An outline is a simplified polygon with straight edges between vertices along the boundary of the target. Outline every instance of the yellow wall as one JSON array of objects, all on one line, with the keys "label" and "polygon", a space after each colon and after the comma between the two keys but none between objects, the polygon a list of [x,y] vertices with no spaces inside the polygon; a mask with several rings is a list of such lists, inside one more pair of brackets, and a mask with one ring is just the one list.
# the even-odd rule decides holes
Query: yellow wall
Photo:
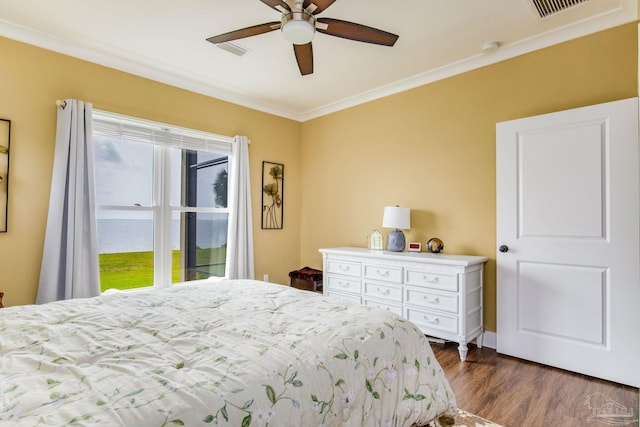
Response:
[{"label": "yellow wall", "polygon": [[[55,129],[55,99],[74,98],[92,102],[96,108],[226,135],[249,135],[253,192],[256,278],[268,272],[273,282],[288,283],[287,272],[303,265],[321,268],[319,248],[348,245],[365,247],[367,235],[380,227],[383,206],[397,204],[412,208],[412,229],[406,232],[408,240],[424,242],[435,235],[445,241],[445,252],[489,256],[485,277],[485,327],[495,332],[495,221],[495,122],[637,96],[637,24],[634,23],[558,45],[300,124],[2,38],[0,48],[4,59],[0,72],[0,117],[12,120],[9,220],[9,233],[0,234],[0,290],[6,292],[5,302],[11,305],[30,303],[35,299],[46,220]],[[261,162],[265,160],[285,163],[285,230],[260,230]]]},{"label": "yellow wall", "polygon": [[407,240],[425,243],[431,237],[442,238],[447,253],[488,256],[485,275],[485,328],[496,331],[496,265],[495,123],[502,121],[637,96],[637,24],[634,23],[548,48],[304,123],[302,129],[301,262],[306,265],[322,267],[318,248],[340,246],[366,246],[366,236],[376,228],[386,236],[389,230],[381,228],[383,206],[397,204],[412,208],[412,228],[406,232]]},{"label": "yellow wall", "polygon": [[[55,135],[56,108],[54,104],[56,99],[73,98],[91,102],[96,108],[230,136],[241,134],[250,137],[251,178],[256,262],[256,278],[268,272],[272,281],[288,284],[287,272],[299,267],[300,191],[300,123],[238,106],[17,42],[0,38],[0,50],[3,60],[0,69],[0,117],[12,120],[9,193],[8,233],[0,233],[0,290],[5,292],[4,302],[8,305],[34,303],[37,290],[47,214]],[[261,181],[261,164],[264,159],[286,164],[284,230],[260,230]]]}]

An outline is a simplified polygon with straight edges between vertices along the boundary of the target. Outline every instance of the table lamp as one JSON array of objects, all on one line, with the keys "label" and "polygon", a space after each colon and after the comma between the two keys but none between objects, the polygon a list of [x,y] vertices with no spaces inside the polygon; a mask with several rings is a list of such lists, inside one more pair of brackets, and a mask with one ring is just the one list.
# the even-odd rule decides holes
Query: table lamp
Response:
[{"label": "table lamp", "polygon": [[388,206],[384,208],[382,227],[389,228],[394,228],[395,230],[390,232],[388,236],[387,247],[388,251],[400,252],[404,251],[406,242],[404,234],[401,229],[410,229],[410,210],[411,209],[397,206]]}]

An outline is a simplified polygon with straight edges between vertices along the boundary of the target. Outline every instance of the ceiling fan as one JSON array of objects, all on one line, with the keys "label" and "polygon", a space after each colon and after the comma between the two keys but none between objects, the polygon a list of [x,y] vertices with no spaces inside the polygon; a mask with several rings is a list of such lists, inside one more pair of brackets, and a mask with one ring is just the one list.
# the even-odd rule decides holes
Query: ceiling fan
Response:
[{"label": "ceiling fan", "polygon": [[359,24],[337,19],[314,17],[330,6],[337,0],[259,0],[263,3],[281,13],[281,20],[257,25],[206,38],[209,42],[217,44],[261,34],[280,29],[286,39],[292,43],[299,70],[302,75],[307,75],[313,73],[313,60],[312,41],[316,31],[334,36],[357,41],[393,47],[399,36],[385,31]]}]

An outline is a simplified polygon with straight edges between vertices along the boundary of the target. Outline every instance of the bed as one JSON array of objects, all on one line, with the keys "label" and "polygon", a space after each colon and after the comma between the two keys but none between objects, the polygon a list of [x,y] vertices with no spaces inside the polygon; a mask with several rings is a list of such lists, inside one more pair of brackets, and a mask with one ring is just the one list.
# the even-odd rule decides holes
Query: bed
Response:
[{"label": "bed", "polygon": [[455,398],[425,336],[413,324],[385,311],[279,285],[243,280],[183,284],[164,290],[107,293],[97,297],[29,306],[3,308],[0,312],[0,425],[37,426],[81,425],[126,426],[422,426],[441,417],[455,415]]}]

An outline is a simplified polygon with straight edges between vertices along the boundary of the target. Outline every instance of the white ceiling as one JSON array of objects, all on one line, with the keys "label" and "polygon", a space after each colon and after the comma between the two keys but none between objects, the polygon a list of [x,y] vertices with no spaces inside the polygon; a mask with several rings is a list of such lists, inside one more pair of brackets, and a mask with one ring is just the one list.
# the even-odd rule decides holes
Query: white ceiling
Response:
[{"label": "white ceiling", "polygon": [[[638,13],[638,0],[591,0],[542,19],[538,16],[529,0],[339,0],[317,16],[347,20],[398,34],[400,38],[393,48],[368,44],[316,33],[313,43],[315,69],[312,75],[300,76],[292,49],[278,30],[233,42],[249,50],[243,57],[235,56],[206,41],[207,37],[249,26],[279,20],[279,13],[257,0],[0,0],[0,35],[32,44],[256,109],[300,121],[306,120],[566,40],[636,20]],[[482,53],[483,43],[498,41],[501,47],[490,53]]]}]

